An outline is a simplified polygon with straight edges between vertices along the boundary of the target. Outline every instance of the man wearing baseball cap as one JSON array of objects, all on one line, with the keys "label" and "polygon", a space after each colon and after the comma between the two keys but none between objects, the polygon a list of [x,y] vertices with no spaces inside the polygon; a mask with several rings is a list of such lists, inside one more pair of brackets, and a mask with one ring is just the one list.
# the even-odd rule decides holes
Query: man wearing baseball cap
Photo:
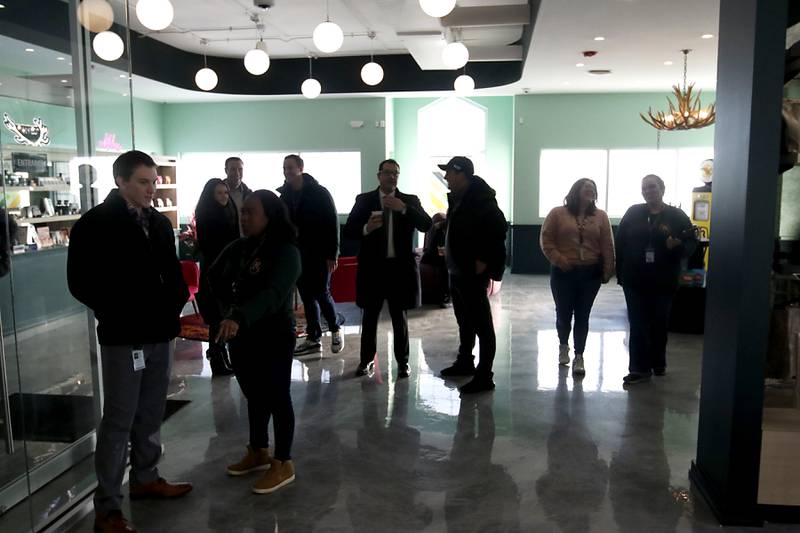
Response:
[{"label": "man wearing baseball cap", "polygon": [[[462,394],[478,393],[494,389],[492,366],[495,354],[496,340],[487,290],[490,279],[501,280],[505,267],[507,222],[497,203],[495,191],[481,178],[474,174],[474,163],[465,156],[455,156],[445,165],[438,166],[446,172],[445,178],[451,191],[448,195],[449,208],[447,213],[448,227],[445,242],[445,257],[451,281],[451,294],[454,311],[459,328],[460,343],[456,360],[451,366],[441,371],[441,376],[447,378],[472,375],[474,379],[459,389]],[[472,353],[476,335],[480,340],[479,365],[475,366]]]}]

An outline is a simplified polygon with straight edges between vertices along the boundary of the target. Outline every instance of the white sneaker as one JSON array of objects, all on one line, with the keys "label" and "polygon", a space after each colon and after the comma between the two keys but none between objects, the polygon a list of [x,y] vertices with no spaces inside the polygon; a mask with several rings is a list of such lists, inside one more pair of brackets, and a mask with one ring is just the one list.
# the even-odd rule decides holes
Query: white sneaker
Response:
[{"label": "white sneaker", "polygon": [[570,362],[569,351],[569,345],[565,344],[560,344],[559,349],[559,365],[564,366],[568,366]]},{"label": "white sneaker", "polygon": [[341,352],[344,347],[344,337],[340,330],[331,333],[332,340],[331,341],[331,351],[335,354]]},{"label": "white sneaker", "polygon": [[572,373],[575,375],[585,375],[584,360],[582,354],[577,354],[573,360],[572,367]]},{"label": "white sneaker", "polygon": [[321,352],[322,348],[320,342],[317,340],[313,340],[306,338],[300,343],[296,347],[294,351],[295,356],[317,353]]}]

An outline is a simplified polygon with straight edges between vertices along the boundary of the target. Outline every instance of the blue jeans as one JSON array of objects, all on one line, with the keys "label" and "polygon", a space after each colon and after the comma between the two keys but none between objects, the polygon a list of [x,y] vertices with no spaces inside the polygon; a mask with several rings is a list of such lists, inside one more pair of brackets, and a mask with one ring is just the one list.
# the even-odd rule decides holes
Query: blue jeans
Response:
[{"label": "blue jeans", "polygon": [[556,309],[556,326],[560,344],[568,344],[574,316],[574,350],[576,354],[583,354],[589,329],[589,318],[594,301],[601,285],[602,267],[598,265],[578,266],[569,271],[565,272],[555,266],[551,267],[551,274],[550,283]]},{"label": "blue jeans", "polygon": [[[305,275],[298,280],[297,287],[303,304],[306,321],[306,332],[309,340],[319,341],[322,335],[320,320],[320,311],[328,325],[329,331],[334,332],[339,330],[334,303],[330,291],[330,276],[326,265],[324,272],[317,274],[316,270],[313,275]],[[312,277],[316,279],[308,279]]]}]

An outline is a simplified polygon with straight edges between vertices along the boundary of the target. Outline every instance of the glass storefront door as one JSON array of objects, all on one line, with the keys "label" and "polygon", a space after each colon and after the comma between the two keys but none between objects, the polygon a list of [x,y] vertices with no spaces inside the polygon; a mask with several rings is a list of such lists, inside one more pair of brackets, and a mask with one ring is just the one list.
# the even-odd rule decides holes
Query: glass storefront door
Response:
[{"label": "glass storefront door", "polygon": [[[114,153],[133,148],[132,100],[127,54],[112,62],[99,61],[92,53],[90,34],[77,21],[78,0],[40,0],[36,2],[8,1],[0,12],[0,194],[0,438],[0,531],[36,531],[55,521],[64,510],[91,491],[94,480],[92,464],[96,428],[102,406],[94,318],[69,292],[66,269],[70,230],[75,221],[101,199],[97,195],[98,179],[109,173]],[[114,3],[114,33],[127,40],[124,24],[125,3]]]}]

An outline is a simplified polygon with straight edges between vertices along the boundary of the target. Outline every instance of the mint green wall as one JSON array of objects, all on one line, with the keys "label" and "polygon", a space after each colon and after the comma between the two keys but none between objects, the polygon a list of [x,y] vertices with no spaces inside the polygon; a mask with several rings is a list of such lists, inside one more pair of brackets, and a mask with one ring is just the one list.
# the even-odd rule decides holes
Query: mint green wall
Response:
[{"label": "mint green wall", "polygon": [[[0,117],[6,111],[17,122],[30,124],[33,116],[40,116],[48,127],[53,148],[77,149],[74,108],[0,96]],[[115,134],[118,143],[125,149],[132,149],[131,134],[130,101],[128,97],[102,91],[93,91],[91,95],[92,100],[91,113],[95,148],[106,133]],[[164,154],[161,113],[164,105],[134,98],[134,119],[136,127],[136,148],[149,153]],[[0,141],[4,144],[14,143],[10,133],[1,126]]]},{"label": "mint green wall", "polygon": [[[240,102],[227,103],[165,104],[163,116],[164,143],[165,153],[175,155],[183,152],[256,151],[360,151],[362,164],[362,188],[373,187],[374,168],[385,156],[385,130],[375,126],[375,122],[386,119],[384,98],[366,98]],[[351,128],[350,121],[365,121],[362,128]]]},{"label": "mint green wall", "polygon": [[[665,109],[667,93],[616,93],[610,94],[549,95],[522,95],[515,97],[514,215],[514,224],[539,224],[543,221],[538,215],[538,179],[540,151],[544,149],[593,148],[656,148],[656,130],[646,124],[639,116],[639,112],[646,112],[648,108]],[[700,130],[662,133],[661,147],[673,147],[713,146],[715,129],[711,126]],[[715,95],[712,91],[701,95],[703,103],[712,102]]]},{"label": "mint green wall", "polygon": [[[475,169],[477,173],[499,189],[498,184],[505,183],[507,191],[511,190],[514,141],[513,143],[514,98],[509,96],[466,98],[486,108],[487,112],[486,160],[487,169]],[[440,98],[395,98],[393,102],[394,124],[394,156],[402,168],[412,169],[416,167],[417,151],[417,119],[419,110],[425,106],[438,100]],[[509,211],[512,205],[505,205],[504,210]],[[403,188],[403,180],[410,178],[405,177],[401,179],[400,187]],[[505,199],[505,204],[511,204],[510,199]]]}]

